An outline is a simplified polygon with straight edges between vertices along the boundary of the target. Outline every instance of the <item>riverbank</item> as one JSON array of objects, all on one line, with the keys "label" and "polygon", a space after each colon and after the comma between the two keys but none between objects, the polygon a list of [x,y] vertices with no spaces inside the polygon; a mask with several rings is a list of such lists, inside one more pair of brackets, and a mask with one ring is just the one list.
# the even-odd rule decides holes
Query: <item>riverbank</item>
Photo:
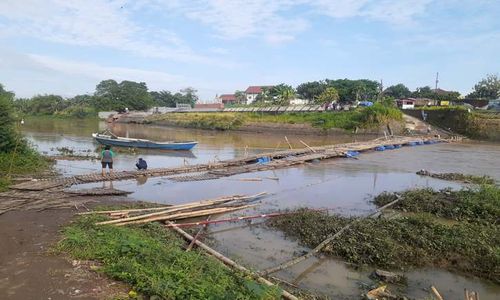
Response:
[{"label": "riverbank", "polygon": [[103,264],[95,268],[113,278],[130,284],[135,291],[147,296],[155,296],[161,299],[278,299],[282,289],[266,287],[239,273],[228,269],[215,259],[204,255],[195,248],[191,252],[183,249],[184,241],[172,232],[157,223],[131,227],[101,226],[95,225],[95,221],[104,221],[106,217],[87,216],[79,218],[64,230],[63,238],[59,243],[57,248],[64,253],[68,253],[75,259],[98,261]]},{"label": "riverbank", "polygon": [[[423,108],[427,115],[427,121],[432,125],[464,135],[470,138],[476,139],[496,141],[500,141],[500,113],[494,112],[474,110],[469,112],[466,108],[460,107],[441,108],[443,107],[434,108]],[[422,119],[422,114],[421,109],[405,110],[405,113],[417,118]]]},{"label": "riverbank", "polygon": [[402,131],[402,115],[399,110],[381,105],[376,105],[372,107],[360,108],[352,111],[332,112],[316,112],[273,114],[251,113],[230,113],[226,112],[214,113],[172,113],[143,117],[123,116],[116,122],[150,124],[168,126],[176,126],[190,128],[221,130],[231,130],[252,131],[256,132],[269,130],[283,132],[294,132],[327,134],[333,132],[348,132],[379,133],[388,130],[387,125],[391,125],[391,129],[397,132]]}]

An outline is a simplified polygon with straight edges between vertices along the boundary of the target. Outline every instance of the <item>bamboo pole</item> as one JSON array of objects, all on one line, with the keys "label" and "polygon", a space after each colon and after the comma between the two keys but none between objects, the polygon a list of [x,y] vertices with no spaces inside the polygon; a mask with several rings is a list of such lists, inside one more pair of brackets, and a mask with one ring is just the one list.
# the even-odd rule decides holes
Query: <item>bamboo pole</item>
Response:
[{"label": "bamboo pole", "polygon": [[[353,226],[353,225],[361,220],[360,218],[354,220],[342,228],[334,234],[330,236],[313,249],[304,255],[294,258],[281,264],[274,267],[269,268],[259,273],[263,276],[285,269],[298,263],[314,255],[324,248],[328,244],[343,234],[347,230]],[[399,198],[381,207],[367,217],[369,218],[378,214],[384,209],[393,205],[398,202],[401,198],[397,197]]]},{"label": "bamboo pole", "polygon": [[[242,266],[213,249],[201,242],[197,240],[193,242],[200,248],[204,250],[211,255],[225,264],[245,274],[253,277],[259,282],[268,286],[274,286],[274,284],[266,279],[253,272]],[[188,241],[193,241],[194,238],[186,232],[178,227],[172,222],[167,222],[167,225],[180,234]],[[293,295],[285,290],[282,290],[282,294],[283,298],[291,300],[298,300],[298,298]]]},{"label": "bamboo pole", "polygon": [[[174,224],[175,226],[180,227],[190,227],[210,224],[214,224],[230,222],[235,222],[239,221],[255,219],[260,218],[270,218],[280,216],[297,214],[297,212],[285,212],[283,213],[274,213],[254,215],[247,216],[243,216],[231,218],[204,221],[185,223]],[[313,210],[308,210],[311,211],[325,211],[329,209],[315,209]]]},{"label": "bamboo pole", "polygon": [[316,152],[317,151],[312,148],[307,144],[301,140],[298,141],[308,148],[311,152],[316,153]]},{"label": "bamboo pole", "polygon": [[209,220],[210,222],[211,215],[209,215],[206,220],[205,222],[206,222],[199,230],[196,234],[193,239],[188,246],[186,250],[186,252],[190,251],[194,245],[196,240],[198,240],[198,239],[202,232],[203,231],[207,228],[208,224]]},{"label": "bamboo pole", "polygon": [[105,214],[122,213],[141,212],[152,211],[161,210],[165,210],[173,207],[175,206],[169,205],[164,205],[166,206],[159,207],[155,207],[139,209],[129,209],[117,210],[97,211],[91,211],[79,213],[76,215],[80,215],[99,214]]},{"label": "bamboo pole", "polygon": [[115,220],[105,221],[96,223],[96,225],[102,225],[111,224],[142,219],[177,212],[184,210],[208,206],[234,201],[241,201],[256,198],[266,193],[261,193],[251,196],[234,196],[218,198],[213,200],[205,200],[197,202],[193,202],[176,206],[169,207],[168,209],[161,211],[132,217]]},{"label": "bamboo pole", "polygon": [[291,151],[293,148],[288,139],[286,135],[285,138],[285,140],[288,145]]},{"label": "bamboo pole", "polygon": [[[84,212],[77,214],[79,215],[102,214],[108,214],[126,212],[130,213],[131,212],[140,212],[160,210],[167,210],[176,208],[185,207],[193,204],[198,203],[223,200],[233,198],[248,197],[244,195],[233,195],[231,196],[226,196],[213,199],[201,200],[197,202],[191,202],[182,204],[172,205],[168,205],[160,207],[142,208],[128,209],[106,210],[101,210]],[[256,194],[259,196],[261,194]]]},{"label": "bamboo pole", "polygon": [[121,222],[115,222],[114,225],[117,226],[121,226],[135,224],[142,224],[151,222],[155,221],[176,220],[204,216],[231,212],[248,208],[257,206],[255,205],[245,205],[232,208],[214,208],[205,210],[189,212],[175,214],[173,215],[161,216],[157,216],[145,219],[136,220],[132,221],[124,221],[127,219],[120,219],[116,221],[123,221]]},{"label": "bamboo pole", "polygon": [[236,181],[263,181],[263,179],[261,178],[227,178],[227,180]]},{"label": "bamboo pole", "polygon": [[434,286],[431,286],[431,290],[433,294],[437,297],[438,300],[443,300],[443,298]]}]

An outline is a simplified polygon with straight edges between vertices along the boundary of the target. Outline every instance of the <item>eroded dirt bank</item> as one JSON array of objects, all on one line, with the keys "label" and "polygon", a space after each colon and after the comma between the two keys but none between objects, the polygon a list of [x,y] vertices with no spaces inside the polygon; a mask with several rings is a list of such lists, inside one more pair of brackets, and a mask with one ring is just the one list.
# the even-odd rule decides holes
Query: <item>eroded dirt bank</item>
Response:
[{"label": "eroded dirt bank", "polygon": [[11,211],[0,215],[0,235],[2,239],[0,246],[0,287],[2,299],[54,299],[108,299],[110,295],[123,294],[129,291],[125,285],[113,281],[95,272],[89,271],[88,266],[50,253],[51,246],[60,238],[59,231],[63,225],[67,224],[75,214],[75,209],[56,209],[58,210],[32,211]]}]

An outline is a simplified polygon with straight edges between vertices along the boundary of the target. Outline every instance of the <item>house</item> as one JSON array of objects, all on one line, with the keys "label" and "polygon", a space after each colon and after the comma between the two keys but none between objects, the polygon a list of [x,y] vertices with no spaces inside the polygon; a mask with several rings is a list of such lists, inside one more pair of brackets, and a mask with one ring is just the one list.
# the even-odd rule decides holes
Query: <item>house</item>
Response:
[{"label": "house", "polygon": [[398,107],[402,109],[413,109],[415,106],[415,99],[411,98],[407,98],[403,99],[400,99],[396,100],[397,104]]},{"label": "house", "polygon": [[235,94],[221,94],[221,95],[217,97],[217,100],[221,102],[225,105],[238,104],[237,99]]},{"label": "house", "polygon": [[256,100],[257,96],[263,93],[263,90],[267,88],[268,89],[272,88],[274,86],[250,86],[245,90],[246,104],[250,104],[254,102]]}]

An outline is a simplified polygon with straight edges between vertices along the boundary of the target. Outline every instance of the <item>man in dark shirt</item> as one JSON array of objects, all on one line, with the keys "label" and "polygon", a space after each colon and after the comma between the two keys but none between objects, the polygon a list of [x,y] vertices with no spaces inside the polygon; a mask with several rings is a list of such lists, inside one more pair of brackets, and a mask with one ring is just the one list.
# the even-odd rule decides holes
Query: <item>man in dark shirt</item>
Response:
[{"label": "man in dark shirt", "polygon": [[146,170],[147,168],[147,162],[141,158],[140,157],[137,163],[136,164],[136,168],[137,166],[138,170]]}]

